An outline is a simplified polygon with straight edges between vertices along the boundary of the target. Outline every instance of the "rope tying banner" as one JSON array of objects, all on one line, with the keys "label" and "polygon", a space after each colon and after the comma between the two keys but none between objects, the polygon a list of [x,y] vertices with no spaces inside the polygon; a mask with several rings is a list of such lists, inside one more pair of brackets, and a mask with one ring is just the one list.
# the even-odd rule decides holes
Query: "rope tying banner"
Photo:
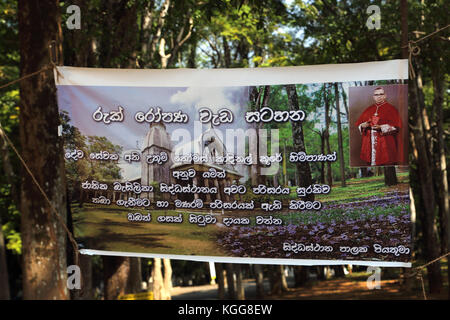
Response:
[{"label": "rope tying banner", "polygon": [[422,292],[425,300],[427,300],[426,292],[425,291],[425,287],[423,279],[423,269],[434,263],[435,263],[450,255],[450,251],[439,257],[420,266],[414,268],[410,271],[403,275],[401,276],[404,278],[410,278],[415,277],[421,281],[422,288]]},{"label": "rope tying banner", "polygon": [[[76,266],[78,264],[78,254],[79,256],[78,246],[74,238],[72,233],[69,231],[67,226],[56,209],[53,205],[45,192],[26,163],[20,154],[15,146],[6,134],[3,129],[0,122],[0,135],[4,138],[6,142],[13,150],[26,170],[29,174],[40,192],[44,197],[58,221],[66,232],[73,247],[75,256],[74,258]],[[51,234],[54,239],[56,242],[56,234]]]},{"label": "rope tying banner", "polygon": [[[11,140],[9,138],[6,133],[3,129],[0,122],[0,135],[5,141],[13,150],[39,190],[49,205],[51,210],[66,233],[72,245],[74,252],[74,263],[79,266],[79,253],[78,246],[73,235],[70,231],[58,212],[51,202],[47,195],[26,163]],[[24,80],[34,76],[52,69],[56,70],[57,76],[63,76],[57,71],[56,67],[59,62],[58,50],[56,50],[56,41],[54,40],[48,44],[48,50],[50,61],[48,65],[35,72],[26,75],[21,77],[20,78],[0,86],[0,89],[2,89]],[[57,241],[53,230],[51,227],[51,235],[54,241]]]},{"label": "rope tying banner", "polygon": [[418,44],[420,42],[450,27],[450,24],[446,26],[441,28],[440,28],[433,32],[417,40],[411,40],[409,41],[407,46],[403,46],[400,48],[408,48],[409,54],[409,59],[408,57],[409,63],[409,70],[411,79],[415,79],[415,73],[412,62],[412,57],[415,56],[419,55],[421,50]]}]

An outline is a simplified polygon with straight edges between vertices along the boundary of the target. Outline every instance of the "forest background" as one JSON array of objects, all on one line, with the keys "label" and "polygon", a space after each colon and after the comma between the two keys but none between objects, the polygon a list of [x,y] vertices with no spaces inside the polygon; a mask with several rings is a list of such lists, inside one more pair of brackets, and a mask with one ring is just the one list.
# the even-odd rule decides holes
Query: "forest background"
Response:
[{"label": "forest background", "polygon": [[[200,0],[172,1],[113,0],[75,1],[0,0],[0,135],[0,299],[49,299],[94,298],[116,299],[121,294],[139,291],[141,279],[152,275],[155,298],[169,298],[172,274],[189,273],[190,277],[207,272],[207,266],[166,260],[113,257],[80,257],[84,291],[70,293],[66,286],[67,266],[75,262],[70,242],[53,208],[62,216],[70,229],[71,223],[67,200],[64,163],[61,140],[56,133],[59,121],[52,67],[48,46],[54,40],[52,55],[58,65],[85,67],[144,68],[247,68],[375,61],[404,58],[410,60],[409,99],[409,130],[410,134],[409,173],[414,246],[413,265],[418,266],[445,255],[449,248],[449,220],[448,163],[449,131],[448,54],[449,50],[448,21],[449,3],[445,1],[352,1],[316,0],[268,1],[236,0],[208,1]],[[448,258],[426,266],[427,293],[436,294],[448,289]],[[246,266],[216,264],[217,273],[227,270],[229,297],[244,299],[239,283]],[[283,291],[283,271],[277,266],[262,266],[251,269],[255,278],[268,277],[272,285],[271,295]],[[304,138],[338,140],[338,119],[324,115],[328,122],[319,135]],[[336,167],[326,170],[326,180],[339,185],[356,173]],[[42,195],[5,137],[10,139],[48,197],[49,202]],[[396,184],[395,170],[384,170],[386,184]],[[80,7],[80,26],[76,25],[70,4]],[[299,286],[304,284],[301,280],[308,267],[295,267]],[[330,108],[336,108],[334,88],[329,86]],[[1,86],[37,71],[42,72],[6,87]],[[219,278],[219,297],[226,294]],[[400,270],[406,283],[408,278],[406,270]],[[236,286],[231,285],[234,274],[237,281]]]}]

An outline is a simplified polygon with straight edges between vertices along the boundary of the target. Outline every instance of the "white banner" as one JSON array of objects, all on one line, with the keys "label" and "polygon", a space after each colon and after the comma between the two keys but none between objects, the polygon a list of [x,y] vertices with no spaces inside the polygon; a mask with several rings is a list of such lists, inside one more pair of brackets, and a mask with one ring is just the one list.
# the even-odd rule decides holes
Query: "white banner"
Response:
[{"label": "white banner", "polygon": [[[204,261],[296,265],[323,265],[350,264],[410,267],[411,248],[407,163],[407,94],[408,60],[378,62],[274,68],[194,70],[186,69],[152,70],[134,70],[58,67],[55,73],[64,140],[67,178],[75,236],[85,254],[155,257]],[[378,176],[376,166],[396,166],[399,182],[395,187],[384,186],[384,176]]]}]

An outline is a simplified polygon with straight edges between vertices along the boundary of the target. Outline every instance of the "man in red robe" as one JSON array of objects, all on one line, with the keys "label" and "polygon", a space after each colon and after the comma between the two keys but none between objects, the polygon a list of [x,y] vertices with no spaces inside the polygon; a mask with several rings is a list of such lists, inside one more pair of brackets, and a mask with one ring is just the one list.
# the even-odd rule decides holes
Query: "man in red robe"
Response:
[{"label": "man in red robe", "polygon": [[362,141],[360,157],[363,160],[369,165],[373,166],[388,165],[393,165],[399,163],[401,152],[401,145],[398,138],[401,125],[401,120],[397,109],[386,101],[386,96],[383,88],[379,87],[374,90],[373,96],[375,103],[364,110],[364,111],[358,119],[356,124],[362,136]]}]

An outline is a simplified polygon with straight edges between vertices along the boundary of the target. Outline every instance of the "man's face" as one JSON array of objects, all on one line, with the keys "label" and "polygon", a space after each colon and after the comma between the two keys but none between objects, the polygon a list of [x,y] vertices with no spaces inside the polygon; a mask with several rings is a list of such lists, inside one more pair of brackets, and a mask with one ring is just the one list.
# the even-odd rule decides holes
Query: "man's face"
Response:
[{"label": "man's face", "polygon": [[383,103],[386,99],[386,96],[383,89],[377,89],[379,90],[375,90],[373,96],[375,103],[379,104]]}]

